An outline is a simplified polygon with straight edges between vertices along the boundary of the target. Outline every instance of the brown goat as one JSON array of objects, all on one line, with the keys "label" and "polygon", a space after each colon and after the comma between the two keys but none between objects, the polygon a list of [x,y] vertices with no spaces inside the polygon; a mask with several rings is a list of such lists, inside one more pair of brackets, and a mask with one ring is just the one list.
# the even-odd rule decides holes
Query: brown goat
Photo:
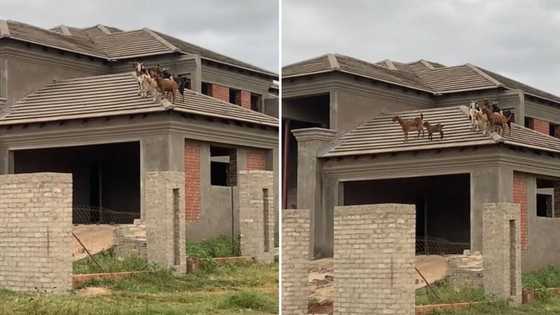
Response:
[{"label": "brown goat", "polygon": [[482,113],[485,114],[488,120],[491,131],[496,131],[499,135],[503,136],[505,128],[509,126],[509,132],[511,135],[511,128],[510,124],[507,123],[509,119],[502,114],[498,112],[494,112],[490,111],[487,107],[483,107],[482,109]]},{"label": "brown goat", "polygon": [[431,142],[433,139],[433,133],[439,132],[440,134],[440,139],[443,139],[444,137],[444,130],[443,132],[444,125],[440,123],[433,125],[432,125],[427,121],[426,120],[423,124],[426,129],[428,133],[428,137]]},{"label": "brown goat", "polygon": [[423,137],[424,135],[423,118],[423,115],[424,114],[420,113],[420,117],[417,117],[413,119],[403,119],[399,116],[394,116],[392,119],[393,122],[398,122],[400,125],[402,129],[404,134],[405,140],[406,142],[408,139],[408,132],[416,130],[418,132],[417,137],[421,137],[420,136],[421,133]]},{"label": "brown goat", "polygon": [[178,86],[176,82],[172,79],[164,79],[158,74],[160,73],[156,73],[154,78],[157,83],[158,88],[163,95],[169,99],[167,96],[169,92],[170,94],[171,92],[171,100],[170,100],[172,104],[175,103],[175,94],[176,90],[178,93]]}]

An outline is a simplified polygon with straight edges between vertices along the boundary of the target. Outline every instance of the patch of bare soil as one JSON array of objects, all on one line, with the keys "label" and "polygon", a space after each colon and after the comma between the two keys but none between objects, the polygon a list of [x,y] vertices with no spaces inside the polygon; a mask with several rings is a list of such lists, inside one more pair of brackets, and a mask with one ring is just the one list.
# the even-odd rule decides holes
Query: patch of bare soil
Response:
[{"label": "patch of bare soil", "polygon": [[89,297],[107,295],[111,295],[112,293],[111,289],[103,287],[88,287],[78,290],[78,295],[85,297]]},{"label": "patch of bare soil", "polygon": [[[74,225],[73,231],[89,251],[93,255],[104,250],[110,249],[113,245],[113,232],[116,226],[112,225]],[[87,254],[82,247],[74,237],[72,237],[73,243],[73,260],[75,261],[87,257]]]},{"label": "patch of bare soil", "polygon": [[[310,293],[309,301],[309,314],[331,314],[335,295],[334,270],[334,262],[332,258],[313,260],[309,266],[308,288]],[[431,284],[446,277],[448,270],[448,262],[446,256],[433,255],[428,256],[416,256],[416,266],[429,283]],[[416,289],[421,288],[426,285],[418,273],[416,273]]]}]

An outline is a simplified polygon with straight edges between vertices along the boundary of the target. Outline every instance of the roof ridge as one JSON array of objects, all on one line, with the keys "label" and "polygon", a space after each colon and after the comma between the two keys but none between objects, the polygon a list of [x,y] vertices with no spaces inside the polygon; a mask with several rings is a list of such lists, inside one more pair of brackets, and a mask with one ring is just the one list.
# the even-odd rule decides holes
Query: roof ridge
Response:
[{"label": "roof ridge", "polygon": [[163,38],[150,29],[146,27],[142,29],[142,30],[146,32],[173,51],[180,51],[182,52],[179,48],[173,45],[168,41]]},{"label": "roof ridge", "polygon": [[478,68],[478,67],[472,64],[468,63],[465,65],[472,69],[477,73],[486,79],[493,83],[498,87],[500,86],[504,86],[504,84],[497,80]]},{"label": "roof ridge", "polygon": [[310,60],[328,57],[330,55],[331,55],[335,56],[339,54],[333,53],[328,53],[309,58],[299,61],[286,65],[282,66],[282,68],[284,68],[300,64],[310,61]]},{"label": "roof ridge", "polygon": [[331,53],[327,55],[328,60],[331,68],[334,69],[340,69],[340,66],[336,56],[334,56],[336,55]]},{"label": "roof ridge", "polygon": [[7,20],[0,20],[0,37],[6,37],[10,36],[9,26],[8,25]]}]

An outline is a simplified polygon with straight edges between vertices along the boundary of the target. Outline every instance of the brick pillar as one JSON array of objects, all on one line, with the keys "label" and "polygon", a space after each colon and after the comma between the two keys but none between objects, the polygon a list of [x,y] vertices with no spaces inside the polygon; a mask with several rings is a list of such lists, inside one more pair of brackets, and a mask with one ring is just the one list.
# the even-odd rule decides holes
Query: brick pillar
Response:
[{"label": "brick pillar", "polygon": [[508,299],[515,303],[521,303],[521,258],[520,235],[517,231],[520,226],[520,208],[519,204],[511,203],[485,203],[483,211],[483,262],[484,268],[483,275],[483,283],[486,292],[494,295],[499,298]]},{"label": "brick pillar", "polygon": [[311,253],[309,244],[310,240],[310,211],[305,209],[285,209],[282,213],[282,270],[282,314],[307,314],[309,293],[307,289],[308,275],[307,269]]},{"label": "brick pillar", "polygon": [[533,119],[533,129],[544,134],[549,135],[550,129],[549,131],[550,125],[548,121],[547,121],[534,118]]},{"label": "brick pillar", "polygon": [[229,88],[221,85],[215,84],[211,84],[210,88],[212,97],[217,98],[223,101],[228,102],[229,102]]},{"label": "brick pillar", "polygon": [[0,176],[0,287],[17,291],[65,293],[72,289],[72,175],[56,173],[33,173],[29,174],[5,175]]},{"label": "brick pillar", "polygon": [[525,177],[520,173],[514,171],[513,184],[513,202],[520,205],[520,241],[521,249],[525,252],[528,248],[528,195],[527,182]]},{"label": "brick pillar", "polygon": [[255,257],[259,261],[271,263],[274,259],[274,219],[275,208],[274,204],[273,175],[273,171],[250,170],[252,171],[240,171],[238,179],[239,207],[239,218],[240,246],[242,255]]},{"label": "brick pillar", "polygon": [[152,171],[145,174],[145,197],[146,203],[145,220],[147,251],[147,256],[149,261],[157,262],[163,266],[173,268],[178,272],[186,272],[186,229],[184,205],[184,201],[185,191],[184,186],[185,176],[184,172],[166,171]]},{"label": "brick pillar", "polygon": [[248,149],[247,152],[247,162],[246,169],[249,170],[266,170],[266,168],[267,150],[261,149]]},{"label": "brick pillar", "polygon": [[334,231],[334,274],[336,293],[334,307],[334,314],[395,314],[410,315],[415,313],[415,272],[414,268],[415,260],[415,209],[414,205],[390,204],[378,204],[376,205],[340,206],[335,208]]},{"label": "brick pillar", "polygon": [[240,93],[240,104],[241,106],[246,108],[251,109],[251,92],[245,90],[241,90]]},{"label": "brick pillar", "polygon": [[186,218],[187,222],[197,222],[200,220],[201,204],[200,179],[200,143],[193,141],[185,141],[184,159],[185,181],[185,204]]}]

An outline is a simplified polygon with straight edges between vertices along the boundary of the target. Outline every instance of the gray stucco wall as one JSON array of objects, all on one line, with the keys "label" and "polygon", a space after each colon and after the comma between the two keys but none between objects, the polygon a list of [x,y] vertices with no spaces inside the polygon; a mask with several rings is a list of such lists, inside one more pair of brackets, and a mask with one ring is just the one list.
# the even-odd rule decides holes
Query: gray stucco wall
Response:
[{"label": "gray stucco wall", "polygon": [[7,94],[8,104],[11,104],[32,92],[55,80],[57,80],[103,74],[108,73],[109,67],[100,60],[91,61],[86,58],[77,58],[72,54],[59,55],[58,53],[51,51],[44,52],[39,48],[29,48],[19,43],[2,43],[0,46],[0,60],[7,60]]},{"label": "gray stucco wall", "polygon": [[527,116],[535,118],[552,122],[556,124],[560,124],[560,107],[554,107],[550,105],[538,102],[529,98],[525,98],[525,104]]},{"label": "gray stucco wall", "polygon": [[558,240],[560,237],[560,218],[538,217],[537,212],[536,195],[537,191],[536,176],[527,173],[524,177],[527,185],[528,205],[527,213],[528,233],[528,246],[526,254],[523,258],[523,272],[538,270],[550,264],[556,265],[560,264],[560,244]]}]

